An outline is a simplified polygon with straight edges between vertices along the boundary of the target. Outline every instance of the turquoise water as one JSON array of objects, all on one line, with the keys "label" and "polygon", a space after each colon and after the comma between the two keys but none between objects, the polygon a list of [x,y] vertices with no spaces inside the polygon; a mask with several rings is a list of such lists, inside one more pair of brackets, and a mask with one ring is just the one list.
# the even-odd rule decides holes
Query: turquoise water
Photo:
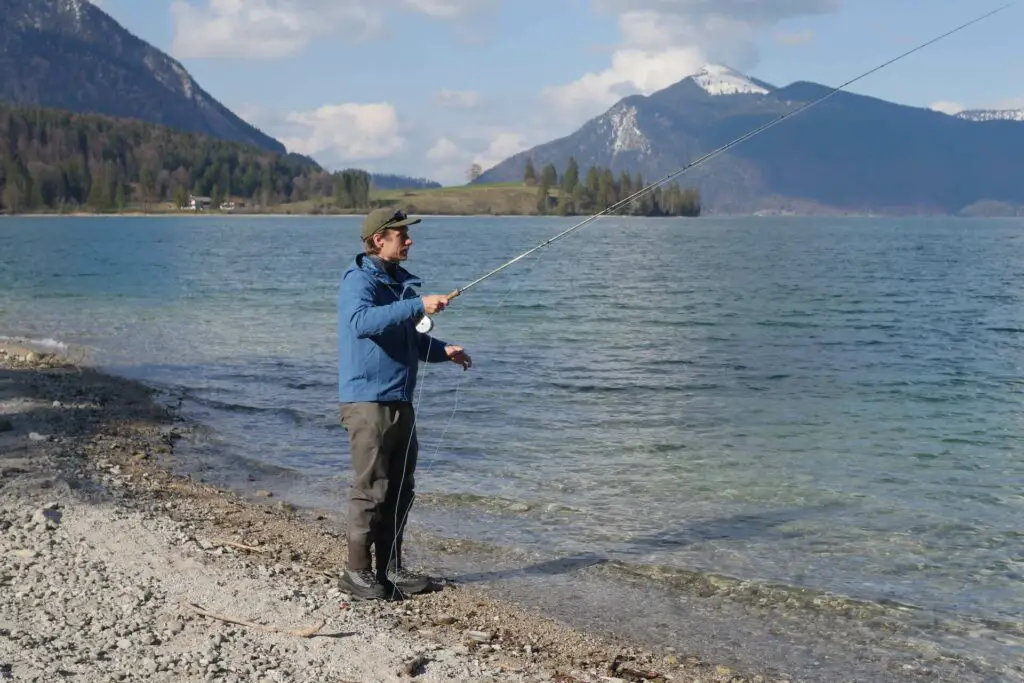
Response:
[{"label": "turquoise water", "polygon": [[[476,367],[427,366],[418,399],[422,455],[414,523],[447,534],[543,553],[592,553],[633,566],[663,565],[807,588],[872,601],[897,601],[945,618],[1003,624],[966,646],[933,638],[959,654],[981,651],[989,664],[1024,662],[1020,625],[1024,596],[1024,220],[953,220],[708,218],[697,220],[604,219],[473,288],[436,319],[436,336],[466,346]],[[117,372],[170,387],[211,431],[197,448],[210,478],[273,489],[300,502],[343,508],[348,471],[347,443],[337,423],[334,320],[337,282],[357,243],[358,218],[241,218],[7,219],[0,222],[0,334],[85,347],[95,361]],[[512,218],[428,219],[416,229],[409,269],[425,278],[429,292],[448,292],[573,224],[571,220]]]}]

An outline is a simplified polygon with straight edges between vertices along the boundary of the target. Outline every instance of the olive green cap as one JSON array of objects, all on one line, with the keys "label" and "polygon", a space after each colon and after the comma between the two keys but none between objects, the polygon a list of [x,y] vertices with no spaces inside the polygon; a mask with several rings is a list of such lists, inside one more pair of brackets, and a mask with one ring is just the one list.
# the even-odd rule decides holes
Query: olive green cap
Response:
[{"label": "olive green cap", "polygon": [[371,212],[364,218],[361,235],[361,239],[365,240],[374,234],[388,228],[398,228],[413,225],[421,222],[421,218],[410,218],[404,211],[391,208],[379,208]]}]

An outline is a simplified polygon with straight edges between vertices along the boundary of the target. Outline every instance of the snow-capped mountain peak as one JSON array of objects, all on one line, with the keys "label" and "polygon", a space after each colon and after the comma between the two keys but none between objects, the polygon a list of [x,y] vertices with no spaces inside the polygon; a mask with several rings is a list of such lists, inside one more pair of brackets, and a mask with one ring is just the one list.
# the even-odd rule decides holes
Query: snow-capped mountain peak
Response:
[{"label": "snow-capped mountain peak", "polygon": [[693,81],[711,95],[762,94],[766,94],[770,92],[767,88],[741,73],[722,65],[709,64],[691,77]]}]

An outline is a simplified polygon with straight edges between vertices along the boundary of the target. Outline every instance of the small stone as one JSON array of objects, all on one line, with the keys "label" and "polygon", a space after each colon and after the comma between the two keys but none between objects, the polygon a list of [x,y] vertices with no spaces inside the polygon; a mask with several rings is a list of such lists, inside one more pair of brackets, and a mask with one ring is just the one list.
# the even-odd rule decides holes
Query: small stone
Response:
[{"label": "small stone", "polygon": [[255,492],[256,497],[268,498],[272,497],[273,493],[269,491],[265,490],[260,490]]},{"label": "small stone", "polygon": [[479,643],[488,643],[492,640],[493,636],[491,633],[482,631],[467,631],[465,635],[472,640]]},{"label": "small stone", "polygon": [[528,504],[519,502],[520,503],[514,503],[509,506],[508,509],[513,512],[521,513],[529,511],[531,509]]},{"label": "small stone", "polygon": [[131,649],[132,645],[131,639],[123,638],[117,641],[117,646],[119,649],[126,650]]},{"label": "small stone", "polygon": [[59,510],[47,507],[37,510],[32,517],[32,523],[38,527],[42,527],[49,530],[56,529],[61,521],[62,515]]},{"label": "small stone", "polygon": [[36,432],[31,432],[27,437],[32,441],[45,441],[49,438]]}]

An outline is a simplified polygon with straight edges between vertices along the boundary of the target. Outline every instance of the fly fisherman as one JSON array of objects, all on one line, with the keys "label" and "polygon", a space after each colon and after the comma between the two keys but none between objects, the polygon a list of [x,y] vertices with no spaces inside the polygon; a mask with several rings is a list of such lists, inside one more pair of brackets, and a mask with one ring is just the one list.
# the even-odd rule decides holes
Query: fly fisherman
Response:
[{"label": "fly fisherman", "polygon": [[[448,344],[415,330],[417,321],[425,314],[432,315],[445,309],[449,302],[446,295],[419,296],[413,287],[422,283],[401,266],[412,244],[407,228],[422,220],[391,209],[376,209],[364,218],[361,235],[364,247],[342,276],[338,297],[339,393],[341,423],[348,433],[354,476],[350,494],[347,524],[348,559],[339,586],[359,599],[380,599],[420,593],[430,588],[430,580],[402,567],[402,543],[405,526],[414,495],[414,475],[418,455],[413,398],[419,362],[454,362],[468,369],[472,359],[461,347]],[[376,571],[372,569],[371,545],[375,551]]]}]

